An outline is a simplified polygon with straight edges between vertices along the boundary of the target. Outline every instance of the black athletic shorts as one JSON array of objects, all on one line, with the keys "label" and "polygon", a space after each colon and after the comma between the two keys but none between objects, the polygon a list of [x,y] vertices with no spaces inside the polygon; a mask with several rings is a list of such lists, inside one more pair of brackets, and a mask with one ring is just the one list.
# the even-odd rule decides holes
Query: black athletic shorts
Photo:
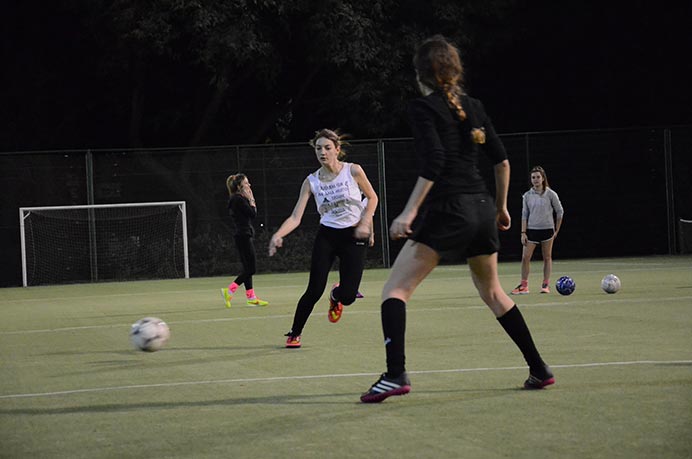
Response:
[{"label": "black athletic shorts", "polygon": [[554,233],[554,229],[527,229],[527,241],[533,243],[538,244],[549,240],[553,237]]},{"label": "black athletic shorts", "polygon": [[431,204],[425,208],[413,224],[413,232],[410,239],[427,245],[433,249],[444,259],[455,261],[480,255],[488,255],[497,252],[500,246],[496,218],[496,210],[494,200],[491,196],[485,193],[479,194],[464,194],[452,196]]}]

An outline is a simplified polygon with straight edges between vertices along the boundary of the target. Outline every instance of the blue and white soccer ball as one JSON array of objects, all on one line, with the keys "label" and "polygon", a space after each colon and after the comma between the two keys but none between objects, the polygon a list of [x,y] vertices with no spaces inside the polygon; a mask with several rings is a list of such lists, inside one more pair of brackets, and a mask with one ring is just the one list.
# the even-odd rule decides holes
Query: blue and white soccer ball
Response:
[{"label": "blue and white soccer ball", "polygon": [[130,332],[130,340],[134,347],[139,350],[149,352],[154,352],[160,350],[167,342],[170,337],[170,330],[167,324],[161,319],[154,317],[145,317],[132,324]]},{"label": "blue and white soccer ball", "polygon": [[557,291],[562,295],[571,295],[575,291],[576,285],[574,281],[571,277],[567,276],[561,276],[557,281],[555,286]]},{"label": "blue and white soccer ball", "polygon": [[605,292],[609,294],[613,294],[619,291],[621,287],[621,281],[616,275],[612,274],[608,274],[602,279],[601,283],[601,287]]}]

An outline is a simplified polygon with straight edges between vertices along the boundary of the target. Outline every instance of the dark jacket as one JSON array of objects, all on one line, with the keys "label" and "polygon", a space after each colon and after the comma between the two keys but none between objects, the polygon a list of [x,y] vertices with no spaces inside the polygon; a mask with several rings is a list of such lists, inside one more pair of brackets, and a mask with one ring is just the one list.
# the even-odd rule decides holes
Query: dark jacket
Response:
[{"label": "dark jacket", "polygon": [[235,236],[248,236],[253,237],[255,233],[252,223],[257,214],[256,208],[251,206],[248,199],[241,195],[235,194],[229,199],[228,206],[229,213],[233,218],[235,225]]},{"label": "dark jacket", "polygon": [[[408,107],[408,114],[414,138],[416,152],[419,158],[420,177],[436,182],[429,194],[430,199],[460,194],[488,192],[487,188],[478,168],[481,153],[485,154],[493,165],[503,161],[507,156],[506,151],[480,101],[465,95],[461,96],[461,104],[468,117],[463,122],[449,106],[443,92],[436,91],[429,95],[412,100]],[[477,144],[472,141],[471,132],[473,128],[483,129],[485,133],[485,144]]]}]

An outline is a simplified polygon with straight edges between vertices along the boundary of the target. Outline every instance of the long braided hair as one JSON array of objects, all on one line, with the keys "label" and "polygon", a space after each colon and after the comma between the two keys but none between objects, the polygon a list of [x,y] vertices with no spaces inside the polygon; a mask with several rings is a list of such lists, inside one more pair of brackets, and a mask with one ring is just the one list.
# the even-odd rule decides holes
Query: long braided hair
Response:
[{"label": "long braided hair", "polygon": [[468,117],[461,103],[461,96],[463,92],[463,67],[458,49],[450,43],[441,35],[435,35],[422,42],[416,50],[413,61],[420,82],[431,89],[440,88],[444,94],[450,107],[463,122]]}]

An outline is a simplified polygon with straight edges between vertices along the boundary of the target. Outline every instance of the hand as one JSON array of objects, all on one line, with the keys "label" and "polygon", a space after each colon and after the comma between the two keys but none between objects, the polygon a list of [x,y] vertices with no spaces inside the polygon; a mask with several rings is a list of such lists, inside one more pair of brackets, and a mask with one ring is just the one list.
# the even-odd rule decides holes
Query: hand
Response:
[{"label": "hand", "polygon": [[496,222],[497,226],[500,231],[506,231],[510,229],[511,225],[511,218],[506,208],[497,210],[496,217]]},{"label": "hand", "polygon": [[371,233],[370,225],[366,222],[361,221],[356,227],[354,231],[354,238],[360,240],[369,238]]},{"label": "hand", "polygon": [[281,248],[283,244],[283,238],[280,237],[275,234],[271,238],[269,246],[269,252],[268,252],[270,257],[276,254],[278,248]]},{"label": "hand", "polygon": [[252,202],[255,201],[254,195],[251,188],[247,186],[243,186],[242,190],[241,188],[240,194]]},{"label": "hand", "polygon": [[527,235],[526,233],[522,233],[521,236],[521,243],[524,247],[525,246],[528,244],[528,240]]},{"label": "hand", "polygon": [[375,242],[375,238],[374,231],[372,231],[370,232],[369,241],[369,247],[373,247]]},{"label": "hand", "polygon": [[394,219],[391,225],[389,230],[389,234],[391,239],[396,240],[403,238],[407,238],[412,232],[411,225],[415,218],[416,214],[414,213],[403,213]]}]

